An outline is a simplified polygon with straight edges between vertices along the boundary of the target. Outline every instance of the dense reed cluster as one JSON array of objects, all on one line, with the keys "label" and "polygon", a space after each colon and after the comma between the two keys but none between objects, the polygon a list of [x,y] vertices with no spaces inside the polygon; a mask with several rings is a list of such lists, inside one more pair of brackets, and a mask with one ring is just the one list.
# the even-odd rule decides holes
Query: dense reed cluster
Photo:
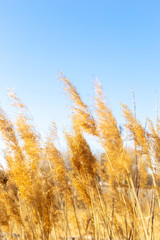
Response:
[{"label": "dense reed cluster", "polygon": [[[10,92],[11,103],[17,109],[17,116],[15,120],[11,121],[0,107],[0,133],[5,146],[5,159],[7,163],[7,169],[1,167],[0,176],[0,227],[1,237],[5,234],[7,239],[19,239],[23,240],[38,239],[46,240],[71,239],[121,240],[160,239],[160,122],[157,117],[156,128],[150,119],[148,119],[148,128],[142,126],[136,117],[126,105],[122,105],[124,119],[125,141],[130,142],[130,149],[124,143],[124,137],[110,108],[105,102],[103,93],[99,83],[95,82],[95,93],[94,112],[90,111],[89,107],[82,100],[76,89],[64,75],[60,74],[59,79],[63,83],[64,89],[72,103],[72,125],[70,131],[64,131],[65,138],[68,148],[67,159],[57,146],[58,139],[56,126],[53,122],[45,141],[36,130],[30,113],[14,92]],[[89,135],[104,148],[100,159],[93,154],[91,146],[87,141]]]}]

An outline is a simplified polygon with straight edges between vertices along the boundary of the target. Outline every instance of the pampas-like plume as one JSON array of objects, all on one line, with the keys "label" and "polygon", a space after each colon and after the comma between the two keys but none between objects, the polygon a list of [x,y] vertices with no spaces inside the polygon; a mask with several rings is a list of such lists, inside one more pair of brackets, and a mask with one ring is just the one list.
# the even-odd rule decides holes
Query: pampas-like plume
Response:
[{"label": "pampas-like plume", "polygon": [[151,120],[149,119],[148,118],[149,122],[149,126],[151,134],[149,135],[150,137],[151,143],[151,147],[153,158],[154,163],[153,162],[152,165],[154,164],[153,168],[154,171],[156,169],[157,174],[158,173],[160,169],[160,134],[158,125],[160,124],[157,124],[157,129],[155,130],[154,126]]},{"label": "pampas-like plume", "polygon": [[130,110],[127,105],[122,105],[123,109],[124,117],[126,121],[126,128],[129,130],[131,138],[134,142],[136,147],[136,153],[138,156],[139,182],[137,186],[141,184],[141,186],[145,187],[147,183],[147,168],[152,166],[150,155],[150,144],[147,137],[147,133],[146,131]]},{"label": "pampas-like plume", "polygon": [[63,195],[68,188],[69,190],[69,185],[68,185],[66,168],[64,160],[62,155],[59,150],[55,147],[55,139],[57,139],[57,136],[55,123],[53,123],[50,129],[50,131],[49,135],[47,139],[46,146],[46,152],[49,163],[53,174],[54,180],[59,191],[59,193]]},{"label": "pampas-like plume", "polygon": [[62,73],[61,75],[60,73],[59,78],[64,84],[64,89],[68,96],[69,96],[73,103],[73,113],[72,117],[73,123],[76,127],[82,130],[84,130],[88,133],[94,135],[96,135],[96,124],[93,117],[90,112],[88,107],[83,102],[81,99],[79,94],[76,89],[70,82]]},{"label": "pampas-like plume", "polygon": [[26,196],[31,190],[30,186],[31,184],[31,180],[30,175],[25,162],[25,158],[18,141],[18,139],[15,132],[15,129],[12,123],[7,117],[6,115],[0,107],[0,130],[2,138],[3,138],[6,145],[5,158],[8,164],[9,169],[11,178],[15,181],[19,188],[20,193],[24,196]]},{"label": "pampas-like plume", "polygon": [[33,170],[37,170],[37,168],[41,162],[42,161],[43,151],[41,145],[41,141],[39,136],[36,132],[33,126],[29,123],[29,119],[25,116],[21,114],[20,113],[17,119],[17,131],[19,135],[21,138],[23,145],[23,151],[25,152],[26,158],[28,162],[29,167]]},{"label": "pampas-like plume", "polygon": [[83,199],[89,203],[91,202],[89,195],[89,189],[91,188],[95,188],[96,174],[96,160],[91,151],[90,148],[81,132],[76,129],[74,129],[74,131],[73,135],[66,133],[66,137],[67,141],[70,151],[71,156],[70,157],[71,165],[73,170],[72,172],[73,176],[72,181],[73,185],[76,187]]},{"label": "pampas-like plume", "polygon": [[116,179],[115,180],[115,176],[121,184],[125,181],[126,177],[130,174],[131,164],[131,160],[127,153],[126,152],[123,146],[123,143],[119,128],[118,128],[116,120],[111,110],[105,103],[103,93],[100,85],[97,81],[95,84],[96,97],[95,98],[95,103],[97,118],[97,134],[104,149],[106,153],[107,159],[108,164],[107,165],[108,174],[110,175],[110,181],[111,183],[115,183]]},{"label": "pampas-like plume", "polygon": [[43,153],[41,145],[41,140],[39,134],[38,135],[34,127],[31,122],[31,116],[29,116],[29,112],[27,108],[21,101],[17,96],[13,90],[10,91],[10,96],[12,101],[12,105],[19,109],[19,114],[16,122],[17,128],[18,129],[16,129],[21,139],[23,148],[23,152],[25,153],[27,161],[29,166],[32,170],[36,170],[37,167],[40,162],[40,158],[42,160]]}]

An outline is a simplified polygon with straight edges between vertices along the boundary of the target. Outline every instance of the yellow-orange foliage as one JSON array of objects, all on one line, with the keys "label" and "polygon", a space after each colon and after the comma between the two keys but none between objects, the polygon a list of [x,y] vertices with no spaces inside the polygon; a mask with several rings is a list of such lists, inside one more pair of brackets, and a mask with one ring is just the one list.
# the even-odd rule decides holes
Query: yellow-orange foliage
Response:
[{"label": "yellow-orange foliage", "polygon": [[[56,145],[57,136],[55,124],[53,123],[48,136],[45,142],[34,127],[34,123],[28,109],[16,95],[13,91],[9,93],[14,105],[19,112],[15,122],[10,120],[0,107],[0,131],[2,139],[6,145],[5,156],[7,163],[7,170],[0,168],[0,231],[7,232],[8,238],[12,239],[13,232],[20,234],[20,238],[28,240],[33,239],[51,240],[66,239],[76,236],[82,240],[90,238],[99,240],[104,239],[126,239],[130,240],[151,239],[159,239],[160,219],[158,214],[159,210],[160,183],[159,179],[160,175],[160,126],[157,120],[156,130],[153,124],[149,119],[150,129],[145,129],[126,105],[122,105],[125,122],[125,127],[130,133],[129,140],[133,140],[132,156],[124,146],[123,137],[110,107],[105,103],[103,93],[100,84],[96,81],[95,88],[96,93],[95,100],[95,112],[91,112],[89,106],[83,102],[77,90],[64,75],[60,74],[59,78],[63,82],[65,91],[69,96],[72,102],[72,122],[71,131],[65,132],[68,149],[68,159],[67,163],[64,156]],[[106,161],[102,162],[93,154],[92,149],[87,140],[88,134],[103,146]],[[134,174],[136,175],[138,184],[135,184]],[[152,181],[148,185],[148,178]],[[136,167],[136,173],[132,172]],[[133,166],[135,161],[137,165]]]}]

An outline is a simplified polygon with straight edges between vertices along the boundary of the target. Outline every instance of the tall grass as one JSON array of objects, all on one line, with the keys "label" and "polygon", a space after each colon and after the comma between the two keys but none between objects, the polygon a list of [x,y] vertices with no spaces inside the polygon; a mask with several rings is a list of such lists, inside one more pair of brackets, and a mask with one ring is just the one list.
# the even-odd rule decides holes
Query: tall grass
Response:
[{"label": "tall grass", "polygon": [[[136,116],[126,105],[122,105],[123,116],[126,123],[124,127],[128,133],[128,141],[133,142],[133,147],[130,151],[125,148],[123,137],[110,107],[106,104],[100,83],[95,82],[95,91],[94,112],[90,111],[89,106],[83,102],[77,90],[64,75],[60,74],[59,78],[63,85],[65,91],[72,103],[72,125],[70,131],[64,133],[68,150],[68,161],[57,147],[56,141],[58,140],[57,132],[55,123],[51,124],[48,135],[45,142],[36,130],[30,112],[13,91],[10,95],[12,104],[17,110],[17,118],[12,122],[0,107],[0,133],[6,147],[5,151],[6,169],[1,166],[0,177],[0,227],[1,235],[6,235],[8,240],[16,237],[20,239],[40,239],[44,240],[55,239],[105,239],[111,240],[124,239],[132,240],[137,239],[160,239],[160,218],[159,214],[160,206],[160,122],[157,118],[156,128],[149,118],[149,129],[144,128]],[[87,140],[87,134],[100,143],[103,149],[103,162],[96,158]]]}]

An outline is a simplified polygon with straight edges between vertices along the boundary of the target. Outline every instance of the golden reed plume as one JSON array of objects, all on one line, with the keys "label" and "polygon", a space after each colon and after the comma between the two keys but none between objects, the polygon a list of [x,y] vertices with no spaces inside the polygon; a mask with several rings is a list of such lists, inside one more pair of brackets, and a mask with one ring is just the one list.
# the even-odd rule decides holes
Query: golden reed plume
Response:
[{"label": "golden reed plume", "polygon": [[[7,163],[6,170],[0,165],[0,214],[0,234],[9,239],[19,238],[24,240],[37,239],[47,240],[56,239],[76,239],[117,240],[126,239],[130,240],[151,239],[159,239],[160,230],[160,218],[159,214],[160,204],[160,128],[158,117],[155,128],[152,121],[148,119],[148,127],[143,127],[136,117],[126,105],[122,105],[125,123],[123,127],[129,134],[125,136],[130,146],[130,150],[124,146],[124,135],[121,131],[110,107],[106,104],[105,99],[100,83],[95,81],[95,95],[94,108],[92,112],[89,106],[84,103],[77,90],[65,76],[60,73],[59,78],[64,85],[64,89],[71,101],[72,105],[71,117],[72,117],[71,129],[64,132],[68,152],[61,151],[57,143],[59,141],[55,122],[51,126],[45,140],[37,131],[33,119],[28,109],[17,96],[14,91],[10,91],[10,96],[16,111],[16,119],[12,121],[0,107],[0,128],[1,138],[5,146],[4,156]],[[102,154],[95,154],[93,150],[97,141],[101,146]],[[93,140],[94,144],[89,143],[88,136]]]}]

